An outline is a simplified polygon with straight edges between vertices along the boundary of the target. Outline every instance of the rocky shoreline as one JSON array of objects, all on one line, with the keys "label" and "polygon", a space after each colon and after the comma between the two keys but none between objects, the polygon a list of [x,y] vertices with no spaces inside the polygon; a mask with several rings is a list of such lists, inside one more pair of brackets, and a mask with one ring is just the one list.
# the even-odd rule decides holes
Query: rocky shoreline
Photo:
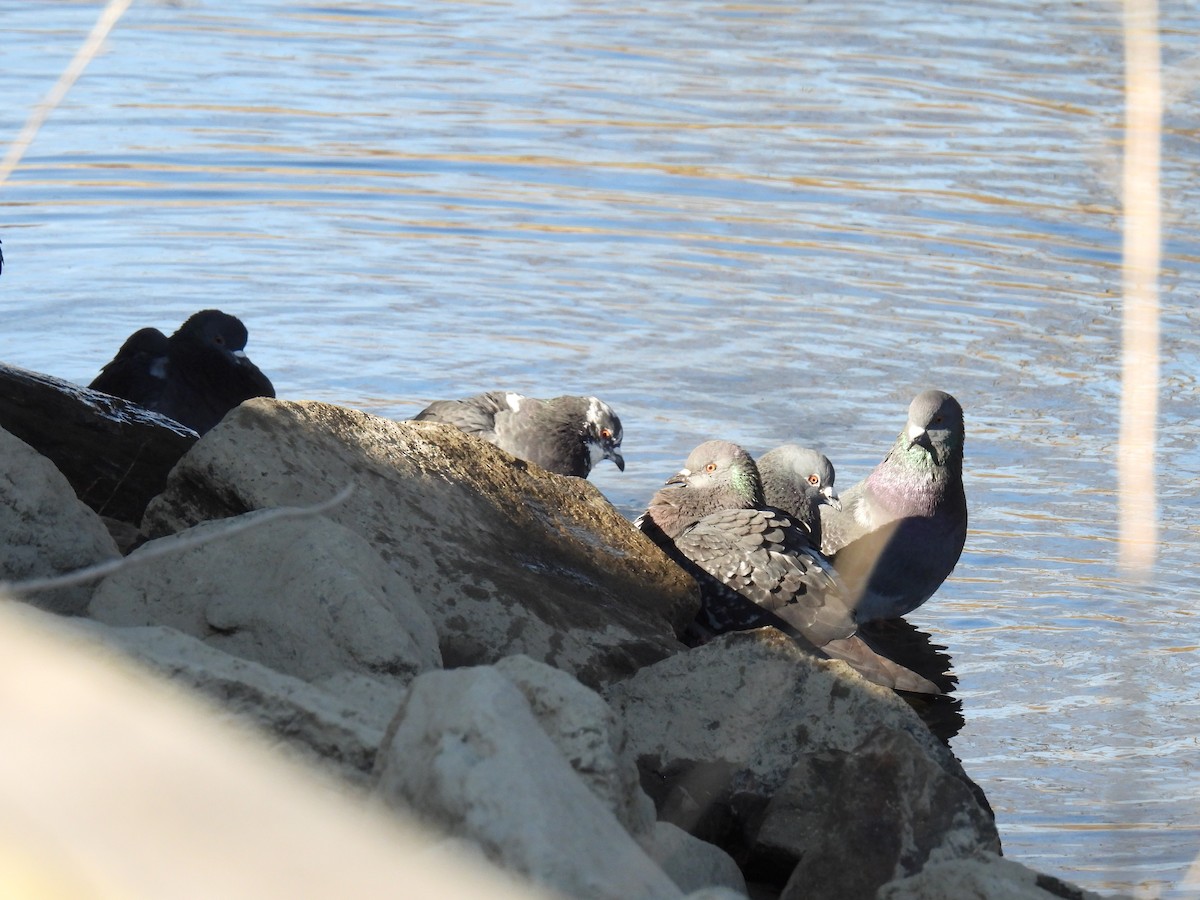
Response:
[{"label": "rocky shoreline", "polygon": [[[689,651],[676,637],[697,607],[696,586],[583,479],[554,476],[443,425],[395,422],[323,403],[254,399],[196,441],[165,420],[117,409],[100,395],[40,377],[35,400],[27,373],[0,368],[0,448],[3,531],[0,577],[39,620],[61,633],[117,651],[159,677],[200,692],[238,720],[251,723],[279,752],[319,767],[347,794],[428,825],[447,840],[558,895],[588,898],[752,897],[811,898],[1079,898],[1096,896],[1000,857],[1000,840],[988,804],[949,749],[895,693],[868,683],[841,662],[817,658],[772,629],[729,634]],[[103,461],[108,445],[125,447],[129,460],[157,460],[157,472],[127,467],[122,477],[90,478],[88,454]],[[28,582],[99,565],[114,571],[81,583],[27,590]]]}]

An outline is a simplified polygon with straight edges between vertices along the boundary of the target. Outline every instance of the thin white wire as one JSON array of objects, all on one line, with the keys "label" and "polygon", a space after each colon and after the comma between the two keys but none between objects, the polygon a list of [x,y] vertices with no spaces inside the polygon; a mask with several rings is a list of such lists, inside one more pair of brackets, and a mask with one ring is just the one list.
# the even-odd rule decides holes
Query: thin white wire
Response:
[{"label": "thin white wire", "polygon": [[0,582],[0,596],[6,595],[16,596],[74,586],[107,576],[120,569],[142,565],[159,557],[204,545],[213,541],[225,539],[246,530],[277,519],[303,517],[317,515],[346,500],[354,490],[354,484],[349,484],[329,499],[311,506],[274,508],[257,515],[245,517],[222,528],[211,529],[201,534],[183,534],[174,540],[163,540],[147,545],[130,556],[114,558],[74,572],[17,582]]}]

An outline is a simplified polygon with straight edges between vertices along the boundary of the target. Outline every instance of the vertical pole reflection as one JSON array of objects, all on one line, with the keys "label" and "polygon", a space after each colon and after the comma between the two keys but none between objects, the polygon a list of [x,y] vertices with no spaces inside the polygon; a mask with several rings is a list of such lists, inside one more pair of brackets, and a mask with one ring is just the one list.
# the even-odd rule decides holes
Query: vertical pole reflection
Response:
[{"label": "vertical pole reflection", "polygon": [[1160,178],[1160,141],[1162,108],[1157,0],[1124,0],[1126,114],[1123,173],[1123,335],[1121,420],[1119,442],[1119,563],[1132,574],[1147,574],[1155,562],[1158,524],[1154,460],[1158,404],[1159,342],[1158,273],[1161,253]]}]

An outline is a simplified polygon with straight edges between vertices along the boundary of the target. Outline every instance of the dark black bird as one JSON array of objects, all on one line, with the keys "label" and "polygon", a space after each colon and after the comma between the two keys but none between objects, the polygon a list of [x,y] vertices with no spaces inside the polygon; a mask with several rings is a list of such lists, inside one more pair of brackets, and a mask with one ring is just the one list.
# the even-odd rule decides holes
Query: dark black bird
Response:
[{"label": "dark black bird", "polygon": [[546,400],[526,397],[512,392],[494,391],[461,400],[436,401],[415,416],[412,421],[430,421],[448,424],[491,443],[513,455],[557,474],[587,477],[593,466],[603,459],[611,459],[622,472],[626,465],[620,450],[623,434],[621,422],[609,405],[594,397],[562,396]]},{"label": "dark black bird", "polygon": [[859,621],[895,618],[908,614],[930,598],[953,570],[964,548],[968,518],[963,480],[964,422],[963,409],[952,395],[931,389],[918,395],[910,404],[906,425],[885,457],[866,478],[841,494],[841,508],[822,507],[822,547],[847,586]]},{"label": "dark black bird", "polygon": [[214,427],[228,411],[251,397],[275,397],[274,389],[268,378],[245,356],[244,349],[248,335],[245,326],[235,317],[216,310],[204,310],[193,315],[169,338],[155,328],[143,328],[130,336],[89,387],[130,401],[167,416],[202,434]]},{"label": "dark black bird", "polygon": [[694,624],[701,639],[723,632],[772,625],[827,656],[843,659],[871,681],[901,690],[939,694],[938,688],[926,679],[874,653],[856,634],[856,622],[833,567],[810,544],[808,534],[787,512],[765,505],[759,473],[752,458],[739,446],[723,441],[709,441],[694,449],[682,469],[657,492],[637,525],[700,583],[702,606]]}]

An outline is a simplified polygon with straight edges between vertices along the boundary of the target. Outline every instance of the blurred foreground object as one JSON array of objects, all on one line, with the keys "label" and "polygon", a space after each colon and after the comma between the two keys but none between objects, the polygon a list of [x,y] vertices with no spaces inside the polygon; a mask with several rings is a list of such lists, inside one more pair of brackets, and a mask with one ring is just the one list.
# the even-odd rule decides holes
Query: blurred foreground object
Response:
[{"label": "blurred foreground object", "polygon": [[530,899],[545,895],[516,887],[505,875],[490,876],[481,862],[453,859],[416,830],[361,807],[329,782],[270,752],[262,741],[216,717],[198,701],[157,681],[89,643],[57,632],[53,617],[12,602],[0,604],[0,731],[6,736],[0,782],[0,895],[44,898],[297,897],[513,898]]}]

